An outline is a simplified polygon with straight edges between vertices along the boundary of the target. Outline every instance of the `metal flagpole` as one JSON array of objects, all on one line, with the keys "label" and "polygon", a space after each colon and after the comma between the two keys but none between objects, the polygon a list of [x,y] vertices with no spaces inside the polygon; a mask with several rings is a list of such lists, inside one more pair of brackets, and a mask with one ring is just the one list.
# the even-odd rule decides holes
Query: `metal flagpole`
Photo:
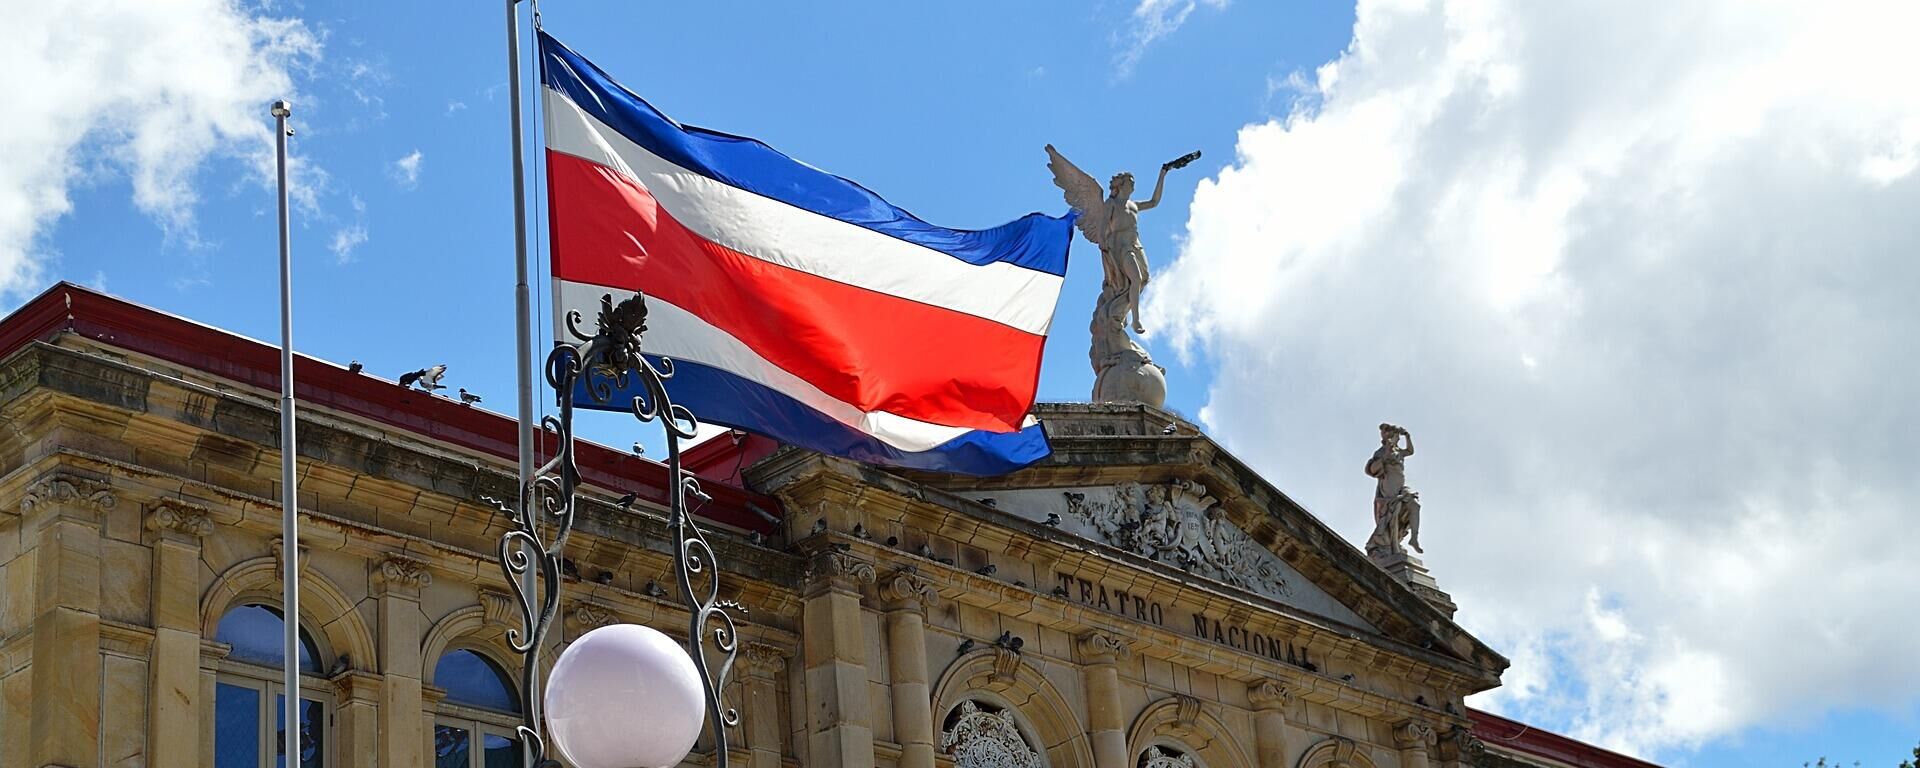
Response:
[{"label": "metal flagpole", "polygon": [[[510,130],[516,265],[515,299],[518,443],[519,510],[528,510],[534,502],[532,496],[535,471],[534,427],[533,333],[531,325],[530,272],[527,237],[522,125],[519,45],[518,0],[506,0],[505,5],[509,71]],[[524,681],[524,700],[532,705],[529,721],[538,725],[539,683],[537,675],[529,675]],[[522,594],[533,595],[538,585],[538,569],[530,568],[520,574]],[[534,744],[522,743],[523,759],[530,764],[535,757]],[[534,549],[523,544],[520,548],[521,555],[531,560],[535,555]],[[529,518],[537,525],[537,516]],[[531,634],[533,626],[524,629]]]},{"label": "metal flagpole", "polygon": [[297,451],[293,369],[290,237],[287,155],[289,104],[280,99],[272,104],[271,113],[276,119],[276,153],[278,185],[280,271],[281,373],[282,552],[284,652],[283,764],[291,768],[299,765],[301,753],[299,655],[299,616],[298,597],[299,561],[296,472]]}]

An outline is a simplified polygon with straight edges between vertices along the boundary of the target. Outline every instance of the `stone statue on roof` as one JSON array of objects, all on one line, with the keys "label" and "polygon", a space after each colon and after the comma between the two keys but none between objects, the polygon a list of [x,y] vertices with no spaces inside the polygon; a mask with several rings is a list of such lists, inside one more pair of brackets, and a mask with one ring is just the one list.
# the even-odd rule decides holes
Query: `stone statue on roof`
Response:
[{"label": "stone statue on roof", "polygon": [[1159,205],[1168,171],[1184,167],[1200,157],[1196,151],[1162,165],[1152,196],[1146,201],[1133,201],[1134,181],[1131,173],[1114,174],[1105,193],[1097,181],[1062,156],[1052,145],[1045,146],[1056,185],[1062,189],[1067,203],[1079,214],[1075,224],[1085,237],[1101,249],[1105,277],[1090,329],[1092,337],[1090,361],[1097,376],[1092,397],[1094,402],[1139,402],[1158,407],[1164,404],[1166,391],[1164,370],[1153,363],[1144,348],[1127,334],[1128,328],[1140,335],[1146,331],[1139,318],[1140,297],[1149,278],[1148,263],[1138,235],[1138,214]]},{"label": "stone statue on roof", "polygon": [[1383,422],[1380,426],[1381,445],[1365,464],[1366,475],[1377,479],[1374,507],[1375,530],[1366,543],[1366,551],[1371,558],[1382,559],[1405,553],[1401,543],[1404,538],[1415,552],[1424,552],[1419,543],[1420,509],[1419,496],[1405,485],[1404,458],[1414,454],[1414,447],[1407,429]]}]

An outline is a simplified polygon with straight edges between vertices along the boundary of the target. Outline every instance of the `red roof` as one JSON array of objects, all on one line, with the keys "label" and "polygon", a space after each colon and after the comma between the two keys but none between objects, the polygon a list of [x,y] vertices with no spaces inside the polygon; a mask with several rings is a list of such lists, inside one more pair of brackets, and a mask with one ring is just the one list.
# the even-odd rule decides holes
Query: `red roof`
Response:
[{"label": "red roof", "polygon": [[1491,713],[1469,708],[1473,734],[1490,748],[1549,759],[1580,768],[1661,768],[1656,764],[1627,756]]},{"label": "red roof", "polygon": [[[266,391],[279,390],[279,347],[61,281],[0,321],[0,359],[35,341],[49,341],[64,331]],[[295,353],[295,395],[298,402],[322,407],[510,462],[518,461],[518,426],[516,420],[368,375],[350,373],[342,366]],[[722,438],[682,454],[700,457],[687,468],[710,480],[703,487],[713,498],[701,515],[738,528],[771,532],[772,523],[749,506],[778,515],[777,500],[744,490],[736,477],[714,476],[710,470],[731,468],[737,461],[730,451],[747,447]],[[584,483],[619,493],[636,492],[641,500],[666,505],[667,471],[663,464],[581,440],[576,446],[576,461]],[[543,431],[546,452],[550,455],[553,434]]]}]

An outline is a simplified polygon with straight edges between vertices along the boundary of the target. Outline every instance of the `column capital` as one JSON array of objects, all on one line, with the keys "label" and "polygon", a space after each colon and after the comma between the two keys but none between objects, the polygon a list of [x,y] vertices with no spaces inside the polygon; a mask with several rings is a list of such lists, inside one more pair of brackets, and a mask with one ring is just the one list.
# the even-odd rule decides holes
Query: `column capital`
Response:
[{"label": "column capital", "polygon": [[1416,720],[1406,720],[1395,725],[1393,729],[1393,737],[1396,748],[1404,750],[1409,749],[1417,749],[1435,745],[1438,740],[1434,729],[1430,724]]},{"label": "column capital", "polygon": [[1131,654],[1131,642],[1116,634],[1100,630],[1093,630],[1076,637],[1075,649],[1082,664],[1115,664],[1129,658]]},{"label": "column capital", "polygon": [[1295,699],[1295,688],[1286,682],[1279,680],[1268,678],[1249,683],[1247,694],[1250,701],[1257,710],[1270,710],[1283,711],[1291,707]]},{"label": "column capital", "polygon": [[[432,584],[433,577],[425,561],[396,554],[384,557],[376,563],[373,574],[374,589],[376,597],[384,597],[389,594],[396,596],[417,600],[422,589]],[[303,551],[301,560],[304,571],[305,556]]]},{"label": "column capital", "polygon": [[836,589],[858,592],[862,585],[874,584],[877,579],[877,573],[873,563],[851,553],[846,545],[833,545],[814,552],[809,559],[806,574],[811,587],[822,585]]},{"label": "column capital", "polygon": [[108,481],[63,471],[55,471],[39,479],[31,484],[19,502],[20,513],[23,517],[29,515],[37,508],[46,504],[69,504],[88,511],[101,512],[113,508],[118,501]]},{"label": "column capital", "polygon": [[922,612],[938,604],[940,598],[937,591],[927,579],[917,573],[917,569],[910,564],[896,569],[880,580],[879,594],[887,610],[903,610]]},{"label": "column capital", "polygon": [[200,539],[211,533],[214,527],[209,510],[202,506],[175,499],[161,499],[151,504],[144,519],[144,528],[160,535],[161,539],[180,543],[197,544]]},{"label": "column capital", "polygon": [[479,603],[482,607],[484,620],[487,625],[508,626],[517,626],[518,617],[514,604],[515,597],[505,591],[489,588],[481,588],[478,593]]},{"label": "column capital", "polygon": [[1470,729],[1455,724],[1438,740],[1442,760],[1471,764],[1477,764],[1478,760],[1486,751],[1486,745],[1473,734]]},{"label": "column capital", "polygon": [[784,673],[790,654],[788,650],[774,645],[763,643],[747,643],[741,655],[743,670],[748,678],[772,680]]}]

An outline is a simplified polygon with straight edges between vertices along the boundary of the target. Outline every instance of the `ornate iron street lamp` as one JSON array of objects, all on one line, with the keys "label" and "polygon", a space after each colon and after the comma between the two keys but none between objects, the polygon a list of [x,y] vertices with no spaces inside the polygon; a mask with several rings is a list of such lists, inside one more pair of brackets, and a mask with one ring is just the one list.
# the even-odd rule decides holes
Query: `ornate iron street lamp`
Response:
[{"label": "ornate iron street lamp", "polygon": [[[556,347],[547,358],[545,375],[558,400],[558,414],[542,418],[542,428],[558,435],[557,455],[540,467],[521,496],[529,501],[521,510],[496,499],[486,499],[515,523],[501,538],[497,555],[520,608],[523,629],[508,630],[509,644],[522,655],[521,684],[523,723],[518,730],[534,759],[530,768],[558,766],[548,753],[549,734],[562,754],[579,768],[662,768],[677,764],[692,747],[703,719],[711,723],[717,768],[728,766],[727,728],[739,724],[738,712],[724,704],[723,691],[737,653],[734,603],[719,600],[719,575],[712,549],[693,519],[689,498],[703,505],[710,499],[696,478],[680,469],[680,441],[694,437],[699,422],[687,408],[672,403],[663,383],[675,373],[671,359],[650,360],[641,353],[647,307],[639,293],[617,304],[604,294],[592,334],[581,331],[579,312],[568,312],[567,331],[577,342]],[[631,413],[642,422],[660,421],[665,433],[669,487],[668,522],[680,592],[691,614],[685,655],[659,632],[630,624],[598,628],[572,643],[557,663],[543,702],[535,694],[542,647],[558,606],[561,554],[575,521],[576,492],[580,479],[574,456],[573,420],[576,397],[582,393],[598,405],[610,405],[616,392],[628,392],[637,379],[642,391],[631,400]],[[538,574],[536,595],[522,581],[531,568]],[[694,700],[704,694],[705,718]],[[719,657],[708,657],[708,637]],[[543,721],[551,719],[555,728],[543,731]]]}]

